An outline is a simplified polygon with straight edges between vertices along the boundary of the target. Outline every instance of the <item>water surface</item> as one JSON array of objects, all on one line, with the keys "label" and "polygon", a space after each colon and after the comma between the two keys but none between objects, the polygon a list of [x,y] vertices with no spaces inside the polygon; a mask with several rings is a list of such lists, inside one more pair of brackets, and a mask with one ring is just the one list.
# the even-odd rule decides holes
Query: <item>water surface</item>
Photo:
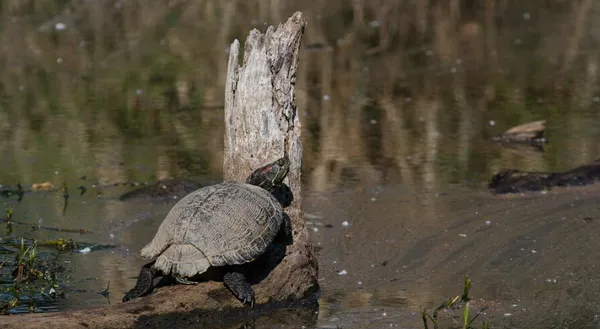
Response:
[{"label": "water surface", "polygon": [[[3,41],[0,86],[0,152],[0,184],[10,186],[51,182],[59,191],[26,193],[22,200],[1,199],[0,209],[13,205],[15,224],[10,235],[0,225],[0,238],[50,240],[66,237],[87,245],[110,247],[60,253],[57,260],[65,266],[61,285],[66,297],[40,306],[39,311],[57,311],[119,303],[123,293],[132,287],[143,261],[137,255],[176,200],[119,202],[118,196],[140,185],[170,178],[193,179],[204,184],[221,179],[223,122],[222,99],[228,46],[235,37],[243,39],[251,28],[282,22],[297,9],[305,12],[308,22],[297,80],[298,106],[304,130],[304,211],[319,260],[321,293],[317,318],[291,324],[282,319],[256,322],[256,327],[270,327],[274,322],[285,327],[348,328],[421,327],[420,311],[437,306],[442,299],[460,294],[465,274],[473,279],[472,295],[478,304],[490,306],[485,316],[498,326],[597,328],[598,301],[598,188],[594,186],[495,197],[486,188],[488,178],[502,168],[560,172],[600,158],[599,92],[597,78],[599,5],[592,1],[571,2],[548,1],[545,6],[493,0],[477,6],[469,1],[430,2],[383,2],[382,7],[360,2],[295,3],[189,1],[150,5],[142,1],[113,2],[27,1],[3,2],[0,35]],[[542,151],[531,148],[513,149],[494,144],[491,138],[512,126],[546,118],[549,143]],[[66,209],[60,188],[65,182],[70,195]],[[109,284],[110,298],[99,295]],[[0,295],[0,302],[10,299],[10,293]],[[85,229],[87,234],[63,231]],[[87,188],[82,196],[77,187]]]}]

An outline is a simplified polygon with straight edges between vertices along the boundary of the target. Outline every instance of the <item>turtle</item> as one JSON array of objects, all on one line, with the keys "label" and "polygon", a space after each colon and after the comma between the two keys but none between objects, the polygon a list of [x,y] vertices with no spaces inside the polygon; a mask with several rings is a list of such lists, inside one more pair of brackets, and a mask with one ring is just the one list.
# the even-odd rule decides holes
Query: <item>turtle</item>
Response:
[{"label": "turtle", "polygon": [[160,225],[153,239],[141,250],[140,255],[151,261],[142,266],[135,287],[126,293],[122,300],[124,302],[150,294],[154,287],[153,280],[160,276],[173,279],[182,284],[198,284],[189,279],[206,272],[211,268],[222,268],[222,283],[244,304],[254,305],[254,292],[240,265],[253,261],[266,251],[277,235],[290,239],[292,235],[290,219],[284,212],[282,202],[277,196],[276,191],[281,187],[290,167],[290,159],[285,156],[253,171],[243,183],[230,181],[204,187],[192,192],[181,199],[173,206]]}]

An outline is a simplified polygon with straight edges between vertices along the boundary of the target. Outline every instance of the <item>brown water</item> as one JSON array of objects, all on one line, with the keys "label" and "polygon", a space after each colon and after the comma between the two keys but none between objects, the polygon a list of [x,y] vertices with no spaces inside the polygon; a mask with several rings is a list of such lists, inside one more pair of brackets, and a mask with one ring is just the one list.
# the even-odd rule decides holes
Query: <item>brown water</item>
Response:
[{"label": "brown water", "polygon": [[[67,298],[46,306],[52,311],[117,303],[134,282],[143,260],[136,256],[174,202],[120,202],[117,197],[132,186],[93,187],[121,182],[147,182],[174,177],[208,181],[220,178],[222,158],[222,99],[227,47],[234,37],[243,38],[251,28],[283,21],[295,10],[303,10],[308,20],[297,83],[299,111],[304,129],[305,214],[319,256],[321,293],[317,320],[291,324],[282,319],[257,322],[256,327],[358,328],[421,327],[420,310],[437,306],[442,299],[460,293],[466,273],[473,279],[472,297],[490,308],[485,315],[498,327],[559,328],[600,328],[599,274],[599,187],[594,186],[512,196],[493,196],[485,189],[488,178],[502,168],[547,171],[567,170],[600,157],[600,90],[597,82],[600,5],[593,1],[546,1],[544,7],[521,1],[450,1],[360,2],[326,1],[300,7],[293,2],[180,1],[150,5],[143,1],[88,2],[15,0],[1,3],[0,119],[0,184],[67,183],[71,196],[64,214],[62,193],[27,193],[21,202],[2,200],[0,207],[15,205],[14,219],[28,224],[15,226],[11,236],[44,240],[66,237],[79,242],[115,246],[107,249],[61,254],[59,260],[67,267]],[[493,143],[490,138],[513,125],[547,118],[549,143],[543,152],[503,148]],[[32,230],[30,224],[91,231],[87,234]],[[111,300],[98,294],[110,283]],[[80,196],[76,187],[87,186],[87,192]]]}]

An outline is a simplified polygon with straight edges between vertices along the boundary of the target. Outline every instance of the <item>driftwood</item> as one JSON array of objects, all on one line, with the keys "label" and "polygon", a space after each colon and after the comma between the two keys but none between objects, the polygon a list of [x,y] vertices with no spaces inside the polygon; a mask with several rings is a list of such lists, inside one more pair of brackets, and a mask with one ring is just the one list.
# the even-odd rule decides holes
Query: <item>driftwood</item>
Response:
[{"label": "driftwood", "polygon": [[300,171],[302,156],[299,119],[296,110],[294,85],[300,45],[306,23],[304,16],[298,11],[285,23],[276,28],[270,26],[264,35],[256,30],[251,31],[245,45],[243,64],[238,66],[239,41],[235,40],[231,46],[225,98],[225,128],[224,179],[242,181],[252,170],[285,154],[290,158],[292,165],[286,182],[293,194],[294,199],[286,211],[292,220],[293,232],[293,243],[287,247],[285,257],[266,278],[254,286],[257,306],[253,309],[243,305],[219,282],[206,282],[194,286],[178,285],[158,288],[152,295],[108,307],[48,314],[33,314],[1,317],[1,328],[129,328],[228,327],[265,313],[274,313],[278,307],[296,301],[296,305],[312,307],[296,307],[294,312],[283,312],[292,317],[299,312],[308,315],[315,313],[311,309],[315,304],[312,297],[318,288],[317,279],[318,268],[301,211],[301,188]]},{"label": "driftwood", "polygon": [[510,128],[500,135],[494,137],[494,141],[501,143],[528,143],[533,144],[542,145],[548,142],[544,136],[546,125],[546,120],[541,120],[524,124]]},{"label": "driftwood", "polygon": [[577,167],[568,171],[560,172],[534,172],[522,171],[514,169],[504,170],[494,175],[491,179],[488,186],[496,194],[549,190],[554,187],[577,186],[582,186],[597,183],[600,179],[600,159],[587,164]]}]

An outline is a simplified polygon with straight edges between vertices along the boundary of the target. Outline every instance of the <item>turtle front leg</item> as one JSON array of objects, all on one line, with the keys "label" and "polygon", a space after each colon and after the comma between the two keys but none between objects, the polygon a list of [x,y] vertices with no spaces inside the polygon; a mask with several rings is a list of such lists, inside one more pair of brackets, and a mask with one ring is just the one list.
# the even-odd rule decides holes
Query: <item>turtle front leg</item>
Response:
[{"label": "turtle front leg", "polygon": [[224,275],[223,282],[226,287],[241,301],[244,303],[249,303],[252,308],[253,308],[255,300],[253,288],[249,283],[246,278],[242,273],[238,272],[229,272]]},{"label": "turtle front leg", "polygon": [[283,219],[280,229],[274,240],[275,243],[287,244],[291,244],[293,241],[293,231],[290,217],[286,214],[284,212]]},{"label": "turtle front leg", "polygon": [[132,299],[140,297],[147,295],[152,292],[153,288],[153,282],[154,278],[158,276],[159,272],[158,270],[154,268],[154,262],[150,262],[142,267],[136,283],[135,287],[125,294],[125,295],[121,301],[126,302]]}]

